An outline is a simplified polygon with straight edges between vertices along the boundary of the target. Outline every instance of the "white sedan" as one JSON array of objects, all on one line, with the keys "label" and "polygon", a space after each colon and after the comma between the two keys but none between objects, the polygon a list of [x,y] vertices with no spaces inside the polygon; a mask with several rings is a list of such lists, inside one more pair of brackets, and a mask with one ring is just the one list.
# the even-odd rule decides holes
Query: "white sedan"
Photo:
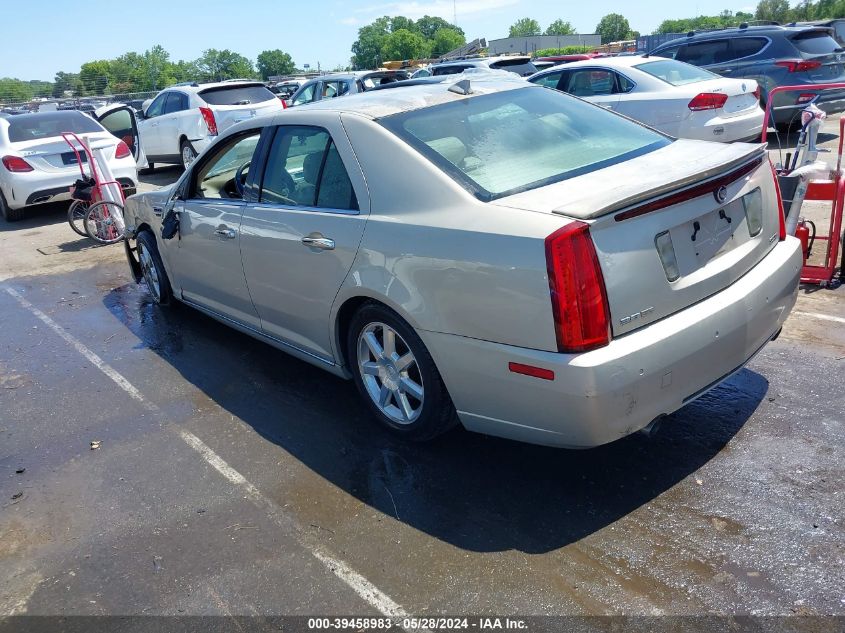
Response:
[{"label": "white sedan", "polygon": [[[109,132],[96,120],[78,111],[70,110],[18,115],[0,119],[0,215],[7,221],[18,221],[26,215],[26,207],[48,202],[68,200],[70,188],[81,175],[76,155],[60,134],[71,131],[81,137],[87,137],[93,150],[104,148],[110,157],[109,166],[115,177],[127,193],[133,193],[137,185],[136,163],[129,145]],[[86,175],[91,172],[85,167]]]},{"label": "white sedan", "polygon": [[675,137],[725,142],[759,139],[761,133],[764,113],[760,106],[760,91],[756,81],[749,79],[728,79],[680,61],[656,57],[630,56],[587,60],[554,67],[532,75],[528,80],[533,83],[560,90],[613,110]]}]

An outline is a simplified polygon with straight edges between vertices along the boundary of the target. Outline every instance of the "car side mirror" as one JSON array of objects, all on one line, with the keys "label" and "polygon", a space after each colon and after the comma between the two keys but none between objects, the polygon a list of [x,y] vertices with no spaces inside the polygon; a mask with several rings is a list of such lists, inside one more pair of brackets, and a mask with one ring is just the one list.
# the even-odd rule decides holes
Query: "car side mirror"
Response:
[{"label": "car side mirror", "polygon": [[143,110],[136,110],[135,113],[137,119],[139,120],[143,120],[146,118],[145,114]]}]

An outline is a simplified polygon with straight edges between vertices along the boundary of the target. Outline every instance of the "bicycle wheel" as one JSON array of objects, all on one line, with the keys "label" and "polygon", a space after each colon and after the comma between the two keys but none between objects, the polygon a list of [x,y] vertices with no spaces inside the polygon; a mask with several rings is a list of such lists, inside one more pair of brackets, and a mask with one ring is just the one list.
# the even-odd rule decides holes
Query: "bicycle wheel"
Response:
[{"label": "bicycle wheel", "polygon": [[73,230],[78,234],[84,237],[88,237],[85,227],[85,218],[89,209],[89,203],[86,201],[78,200],[74,200],[69,207],[68,212],[68,222]]},{"label": "bicycle wheel", "polygon": [[102,244],[110,244],[115,243],[123,239],[124,235],[123,212],[123,205],[109,201],[100,201],[90,206],[84,222],[86,232],[89,237]]}]

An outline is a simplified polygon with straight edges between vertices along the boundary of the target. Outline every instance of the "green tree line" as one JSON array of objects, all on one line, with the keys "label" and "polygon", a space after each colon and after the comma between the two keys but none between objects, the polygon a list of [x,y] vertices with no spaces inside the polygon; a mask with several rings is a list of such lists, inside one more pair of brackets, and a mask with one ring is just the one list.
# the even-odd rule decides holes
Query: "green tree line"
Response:
[{"label": "green tree line", "polygon": [[200,57],[192,61],[172,61],[168,52],[159,44],[142,53],[128,52],[113,59],[89,61],[83,64],[78,72],[57,71],[53,82],[27,81],[11,78],[0,78],[0,102],[25,102],[37,97],[90,96],[155,91],[180,82],[191,81],[219,81],[236,78],[257,79],[266,79],[272,76],[293,74],[297,69],[290,55],[278,49],[260,52],[255,62],[231,50],[206,49]]},{"label": "green tree line", "polygon": [[385,61],[435,58],[466,44],[464,31],[440,17],[426,16],[415,21],[403,16],[384,16],[359,29],[358,37],[351,47],[352,55],[351,63],[354,69],[371,69],[380,67]]},{"label": "green tree line", "polygon": [[739,24],[756,20],[777,22],[783,24],[798,22],[841,18],[845,17],[845,0],[803,0],[793,7],[788,0],[760,0],[753,14],[748,12],[733,12],[726,10],[715,16],[698,16],[693,18],[666,20],[660,24],[655,33],[682,33],[695,30],[714,29],[739,26]]}]

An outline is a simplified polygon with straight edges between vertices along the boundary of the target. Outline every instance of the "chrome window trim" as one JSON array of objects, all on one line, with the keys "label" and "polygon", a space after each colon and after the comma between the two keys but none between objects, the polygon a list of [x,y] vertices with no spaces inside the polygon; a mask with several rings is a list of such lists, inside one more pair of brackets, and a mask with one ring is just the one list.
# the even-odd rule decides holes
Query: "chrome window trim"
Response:
[{"label": "chrome window trim", "polygon": [[293,211],[325,213],[333,215],[343,215],[354,216],[361,215],[360,210],[339,209],[333,208],[304,205],[287,205],[279,203],[263,202],[251,203],[247,205],[250,209],[269,210],[278,210]]}]

